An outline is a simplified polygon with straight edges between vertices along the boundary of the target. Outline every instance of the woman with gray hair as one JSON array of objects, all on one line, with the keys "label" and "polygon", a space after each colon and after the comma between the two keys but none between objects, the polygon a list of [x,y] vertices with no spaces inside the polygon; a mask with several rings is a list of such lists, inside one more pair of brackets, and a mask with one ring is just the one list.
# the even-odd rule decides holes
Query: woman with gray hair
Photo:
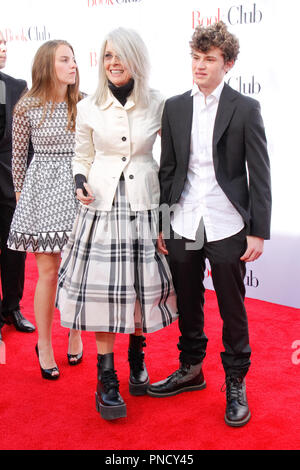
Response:
[{"label": "woman with gray hair", "polygon": [[100,53],[99,80],[95,94],[83,100],[78,106],[75,154],[73,165],[77,196],[81,206],[62,260],[57,296],[57,305],[61,312],[62,326],[80,330],[95,331],[98,356],[98,379],[96,395],[96,407],[103,418],[109,420],[126,416],[126,406],[119,392],[119,384],[114,366],[114,345],[116,333],[126,333],[130,334],[128,356],[130,368],[129,390],[132,395],[145,395],[150,381],[144,361],[145,333],[156,331],[168,325],[177,318],[176,298],[169,268],[165,257],[157,251],[158,211],[160,192],[158,178],[158,166],[153,157],[152,149],[159,129],[164,101],[160,94],[148,86],[149,62],[146,48],[140,36],[134,30],[119,28],[107,34]]}]

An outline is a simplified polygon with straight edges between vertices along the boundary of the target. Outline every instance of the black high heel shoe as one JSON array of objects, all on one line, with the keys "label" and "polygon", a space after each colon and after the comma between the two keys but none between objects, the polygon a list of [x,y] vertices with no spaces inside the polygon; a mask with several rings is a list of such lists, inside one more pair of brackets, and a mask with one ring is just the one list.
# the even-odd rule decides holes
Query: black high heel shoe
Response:
[{"label": "black high heel shoe", "polygon": [[[39,361],[40,370],[41,370],[41,374],[44,379],[53,380],[57,380],[59,377],[59,370],[57,366],[53,368],[49,369],[43,369],[40,364],[40,362]],[[38,344],[36,344],[35,349],[38,359],[39,360],[39,353]],[[54,375],[53,376],[53,372],[58,372],[58,374]]]},{"label": "black high heel shoe", "polygon": [[[76,354],[71,354],[67,353],[68,362],[70,366],[74,366],[79,364],[82,362],[83,356],[83,349],[80,353]],[[70,337],[70,333],[69,331],[68,338]]]}]

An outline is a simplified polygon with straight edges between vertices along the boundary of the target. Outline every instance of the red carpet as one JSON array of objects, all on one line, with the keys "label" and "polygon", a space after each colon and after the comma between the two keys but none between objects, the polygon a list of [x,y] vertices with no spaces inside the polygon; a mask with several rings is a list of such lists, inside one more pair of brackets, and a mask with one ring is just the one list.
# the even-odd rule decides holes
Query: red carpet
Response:
[{"label": "red carpet", "polygon": [[[37,338],[37,333],[28,334],[17,332],[10,326],[4,326],[2,331],[6,349],[6,365],[0,365],[1,398],[0,405],[0,449],[13,450],[67,450],[71,449],[84,450],[95,449],[116,450],[157,450],[161,449],[176,450],[295,450],[300,448],[300,365],[292,361],[294,341],[300,340],[299,310],[247,299],[252,353],[252,366],[247,377],[247,392],[252,414],[250,422],[243,428],[233,429],[224,424],[225,394],[221,390],[224,379],[219,353],[222,349],[221,338],[221,325],[214,293],[208,290],[206,298],[206,333],[209,338],[207,356],[204,367],[207,388],[203,391],[191,392],[168,398],[132,397],[128,391],[127,337],[119,334],[116,344],[116,365],[120,382],[120,391],[127,404],[128,417],[114,422],[106,422],[96,413],[94,395],[96,383],[96,351],[93,333],[83,333],[84,353],[83,363],[76,367],[69,367],[67,361],[67,330],[60,326],[59,311],[56,312],[53,339],[56,360],[60,368],[61,376],[57,383],[42,380],[34,348]],[[178,336],[177,323],[164,330],[147,336],[146,361],[151,380],[157,381],[174,371],[178,364],[177,340]],[[35,259],[30,254],[27,259],[27,270],[23,313],[34,323],[33,296],[36,279]]]}]

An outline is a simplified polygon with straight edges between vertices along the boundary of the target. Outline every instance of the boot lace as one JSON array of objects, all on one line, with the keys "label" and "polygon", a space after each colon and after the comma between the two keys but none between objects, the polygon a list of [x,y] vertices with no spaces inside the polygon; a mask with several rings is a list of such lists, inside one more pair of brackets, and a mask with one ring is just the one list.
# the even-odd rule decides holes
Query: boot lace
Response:
[{"label": "boot lace", "polygon": [[226,389],[226,397],[227,401],[234,401],[232,400],[242,401],[242,385],[243,379],[240,377],[229,376],[231,377],[226,378],[226,380],[222,386],[221,391],[225,392]]},{"label": "boot lace", "polygon": [[102,374],[101,381],[105,390],[108,390],[114,388],[117,390],[119,389],[119,381],[117,377],[116,370],[112,369],[107,369],[109,370],[105,370]]}]

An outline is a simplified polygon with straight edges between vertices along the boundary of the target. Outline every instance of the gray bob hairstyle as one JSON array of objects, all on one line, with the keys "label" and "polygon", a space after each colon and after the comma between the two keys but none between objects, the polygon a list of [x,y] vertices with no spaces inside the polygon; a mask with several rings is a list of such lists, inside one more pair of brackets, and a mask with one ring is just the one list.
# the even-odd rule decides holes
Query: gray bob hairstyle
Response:
[{"label": "gray bob hairstyle", "polygon": [[107,42],[109,41],[113,46],[120,59],[129,71],[134,81],[134,87],[131,95],[136,103],[146,107],[149,103],[149,80],[150,66],[148,52],[144,42],[138,33],[131,29],[119,27],[107,34],[104,40],[100,51],[99,62],[99,72],[97,88],[93,96],[97,105],[101,105],[106,100],[108,92],[108,82],[104,66],[104,55]]}]

